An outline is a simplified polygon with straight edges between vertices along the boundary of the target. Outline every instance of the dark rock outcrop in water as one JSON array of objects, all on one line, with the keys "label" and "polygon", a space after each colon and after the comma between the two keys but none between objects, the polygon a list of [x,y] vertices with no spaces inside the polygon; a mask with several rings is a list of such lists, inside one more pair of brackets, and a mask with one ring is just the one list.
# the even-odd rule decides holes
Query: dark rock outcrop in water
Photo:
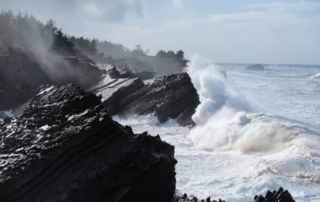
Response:
[{"label": "dark rock outcrop in water", "polygon": [[158,77],[143,82],[138,78],[128,78],[110,79],[106,78],[96,85],[87,90],[102,96],[102,102],[107,108],[111,115],[119,115],[125,117],[129,117],[135,115],[144,115],[154,113],[158,118],[160,122],[166,122],[169,118],[178,120],[176,121],[181,125],[192,125],[193,123],[191,117],[194,113],[196,108],[200,102],[197,92],[192,83],[191,79],[187,73],[182,73],[173,75]]},{"label": "dark rock outcrop in water", "polygon": [[278,191],[274,190],[273,192],[267,191],[267,192],[264,198],[261,194],[260,196],[256,195],[254,198],[254,202],[295,202],[292,197],[288,190],[283,190],[283,189],[281,186]]},{"label": "dark rock outcrop in water", "polygon": [[187,201],[196,202],[227,202],[225,201],[220,199],[216,200],[211,200],[210,196],[209,198],[208,196],[205,201],[204,199],[201,200],[196,197],[193,197],[189,198],[187,194],[182,195],[184,196],[176,196],[175,198],[175,202],[189,202]]},{"label": "dark rock outcrop in water", "polygon": [[258,71],[265,70],[265,69],[262,65],[258,64],[254,65],[251,65],[246,68],[246,70],[257,70]]},{"label": "dark rock outcrop in water", "polygon": [[[265,197],[256,195],[254,198],[254,202],[295,202],[290,194],[286,189],[285,192],[281,186],[278,191],[274,190],[273,192],[267,191]],[[196,197],[191,197],[190,199],[187,194],[181,195],[183,196],[176,195],[175,200],[175,202],[185,202],[189,201],[198,202],[225,202],[225,201],[220,199],[216,200],[211,200],[210,197],[208,197],[204,200],[205,199],[200,200]]]},{"label": "dark rock outcrop in water", "polygon": [[13,201],[17,202],[28,201],[116,201],[120,202],[133,201],[142,201],[168,202],[174,200],[175,182],[175,170],[174,147],[160,140],[160,136],[152,137],[146,133],[134,134],[129,126],[124,127],[113,121],[98,97],[91,93],[87,93],[72,84],[60,87],[52,87],[43,91],[33,98],[27,108],[20,115],[0,121],[0,201],[5,202]]}]

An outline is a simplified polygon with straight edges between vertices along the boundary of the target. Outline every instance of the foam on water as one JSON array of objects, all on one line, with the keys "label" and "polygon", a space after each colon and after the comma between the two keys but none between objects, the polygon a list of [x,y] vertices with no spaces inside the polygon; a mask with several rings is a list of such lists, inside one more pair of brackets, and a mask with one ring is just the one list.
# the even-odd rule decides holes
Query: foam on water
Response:
[{"label": "foam on water", "polygon": [[[2,111],[0,111],[0,115],[2,113],[8,117],[13,117],[14,115],[13,116],[13,112],[10,108],[10,110]],[[0,120],[4,120],[2,119],[0,118]]]},{"label": "foam on water", "polygon": [[[200,197],[222,198],[230,202],[239,201],[253,201],[253,196],[257,194],[263,194],[269,189],[274,190],[282,186],[291,192],[296,201],[320,201],[320,131],[316,121],[320,116],[320,109],[318,105],[320,92],[315,91],[318,87],[319,83],[308,83],[309,75],[314,75],[320,69],[291,69],[287,67],[273,65],[268,67],[272,71],[255,72],[236,67],[227,73],[228,80],[222,76],[218,68],[198,56],[194,56],[187,70],[199,94],[201,102],[192,118],[198,125],[192,129],[180,127],[172,120],[164,124],[159,124],[157,118],[152,115],[127,119],[113,118],[125,125],[131,125],[135,133],[147,131],[152,135],[159,134],[163,140],[175,146],[175,158],[179,161],[176,166],[177,174],[177,188],[179,192],[191,194]],[[293,77],[287,76],[288,72],[292,72]],[[313,110],[309,109],[311,105]]]},{"label": "foam on water", "polygon": [[314,75],[309,78],[320,78],[320,73],[318,73]]}]

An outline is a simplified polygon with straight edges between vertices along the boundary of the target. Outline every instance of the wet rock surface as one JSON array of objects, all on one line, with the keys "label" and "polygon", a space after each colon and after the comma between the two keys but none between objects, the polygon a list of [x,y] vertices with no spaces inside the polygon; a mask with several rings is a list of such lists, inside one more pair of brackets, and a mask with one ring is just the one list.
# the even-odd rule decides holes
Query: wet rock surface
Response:
[{"label": "wet rock surface", "polygon": [[[268,190],[265,196],[259,195],[254,196],[254,202],[295,202],[292,197],[288,190],[284,190],[281,186],[278,191],[275,190],[272,192]],[[182,195],[176,195],[175,197],[175,201],[178,202],[188,202],[186,201],[195,202],[227,202],[221,199],[215,200],[214,200],[209,197],[208,197],[205,199],[199,199],[196,197],[188,197],[188,195],[186,193]]]},{"label": "wet rock surface", "polygon": [[127,66],[117,65],[108,65],[110,66],[105,69],[107,69],[107,73],[110,77],[115,79],[124,78],[140,78],[141,80],[145,80],[149,79],[154,78],[156,73],[152,70],[149,69],[143,70],[135,68],[128,68]]},{"label": "wet rock surface", "polygon": [[0,122],[0,201],[120,201],[161,201],[165,202],[174,200],[175,182],[175,170],[174,147],[162,141],[159,136],[153,137],[146,133],[134,134],[129,126],[122,126],[111,119],[105,107],[101,104],[101,100],[92,93],[87,93],[74,85],[54,86],[45,89],[33,98],[22,114],[12,118],[7,118]]},{"label": "wet rock surface", "polygon": [[191,117],[194,113],[196,108],[200,102],[197,92],[192,83],[191,79],[187,73],[181,73],[179,74],[174,74],[167,76],[157,77],[143,82],[138,78],[129,78],[107,79],[107,78],[89,89],[88,90],[102,97],[102,102],[107,108],[111,115],[119,115],[125,117],[129,117],[135,115],[145,115],[154,113],[158,118],[160,122],[166,122],[169,118],[176,119],[179,124],[184,126],[194,124]]},{"label": "wet rock surface", "polygon": [[281,186],[278,191],[275,190],[272,192],[268,190],[265,196],[264,197],[261,195],[256,195],[254,198],[254,202],[295,202],[292,197],[288,190],[284,190]]},{"label": "wet rock surface", "polygon": [[209,197],[208,197],[205,199],[199,199],[196,197],[189,197],[187,196],[189,195],[185,194],[181,196],[176,196],[175,201],[176,202],[189,202],[187,201],[194,202],[227,202],[225,201],[220,199],[216,200],[213,200]]}]

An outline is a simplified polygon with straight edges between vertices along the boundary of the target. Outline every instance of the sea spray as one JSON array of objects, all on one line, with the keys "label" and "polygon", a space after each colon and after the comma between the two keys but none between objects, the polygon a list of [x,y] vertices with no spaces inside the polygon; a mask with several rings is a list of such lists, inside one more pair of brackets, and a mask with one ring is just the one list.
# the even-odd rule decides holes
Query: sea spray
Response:
[{"label": "sea spray", "polygon": [[320,73],[318,73],[310,77],[311,78],[315,79],[316,78],[320,78]]},{"label": "sea spray", "polygon": [[300,128],[289,122],[262,111],[249,101],[240,93],[233,90],[230,86],[227,79],[220,73],[221,71],[204,59],[198,56],[193,56],[188,66],[187,70],[191,77],[192,81],[197,89],[199,94],[201,103],[192,118],[197,125],[190,132],[190,137],[192,140],[195,148],[212,151],[212,150],[221,151],[237,150],[243,153],[267,154],[281,151],[294,144],[293,140],[304,135],[305,132]]},{"label": "sea spray", "polygon": [[[308,77],[300,78],[300,82],[290,82],[293,77],[280,77],[279,74],[287,74],[287,69],[284,73],[280,70],[255,73],[249,72],[233,64],[234,69],[227,71],[227,79],[220,74],[220,70],[205,60],[198,57],[193,57],[189,65],[189,73],[202,101],[206,99],[213,104],[203,107],[202,115],[198,115],[198,126],[191,131],[187,128],[178,126],[173,120],[160,125],[155,116],[151,115],[126,119],[114,118],[123,124],[132,126],[134,132],[139,133],[145,131],[154,136],[159,134],[161,139],[175,146],[175,157],[178,161],[176,167],[177,191],[181,193],[187,193],[192,195],[215,198],[222,198],[229,202],[253,201],[254,194],[264,194],[268,190],[280,189],[281,186],[289,190],[296,201],[309,202],[318,202],[320,191],[320,146],[319,130],[314,129],[312,122],[305,123],[301,120],[294,120],[290,115],[298,111],[294,111],[286,116],[280,115],[269,109],[274,104],[278,110],[293,110],[292,106],[287,104],[285,108],[280,108],[284,93],[292,93],[295,88],[301,87]],[[207,78],[211,76],[217,80],[208,82],[209,87],[200,92],[201,86],[201,74]],[[296,102],[305,108],[298,96]],[[258,98],[264,97],[264,102],[254,100]],[[219,100],[214,99],[214,95],[221,95]],[[311,114],[305,115],[314,121]],[[209,89],[217,87],[212,93]],[[212,95],[212,100],[208,99],[208,95]],[[190,69],[191,64],[195,64],[194,68]],[[219,83],[214,87],[209,84]],[[298,68],[298,72],[306,72]],[[209,107],[212,113],[208,113],[208,109]],[[203,79],[202,86],[206,84]],[[263,88],[259,87],[262,82]]]}]

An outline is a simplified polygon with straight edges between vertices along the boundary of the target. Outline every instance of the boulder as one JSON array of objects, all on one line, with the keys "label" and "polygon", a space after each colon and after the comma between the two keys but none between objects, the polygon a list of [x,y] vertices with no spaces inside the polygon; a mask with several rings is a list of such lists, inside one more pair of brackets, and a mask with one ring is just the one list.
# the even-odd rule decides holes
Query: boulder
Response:
[{"label": "boulder", "polygon": [[251,65],[246,68],[246,70],[259,70],[257,71],[265,70],[265,69],[262,65],[258,64],[254,65]]},{"label": "boulder", "polygon": [[130,201],[146,201],[165,202],[174,200],[175,184],[175,166],[177,162],[174,158],[174,147],[162,141],[159,136],[153,137],[145,132],[141,134],[134,134],[129,126],[122,126],[111,119],[105,107],[101,103],[101,99],[94,94],[86,92],[71,84],[63,86],[54,86],[44,89],[31,100],[29,104],[21,114],[12,118],[7,118],[0,122],[0,201],[5,202],[13,201],[17,202],[28,201],[107,201],[125,202]]}]

